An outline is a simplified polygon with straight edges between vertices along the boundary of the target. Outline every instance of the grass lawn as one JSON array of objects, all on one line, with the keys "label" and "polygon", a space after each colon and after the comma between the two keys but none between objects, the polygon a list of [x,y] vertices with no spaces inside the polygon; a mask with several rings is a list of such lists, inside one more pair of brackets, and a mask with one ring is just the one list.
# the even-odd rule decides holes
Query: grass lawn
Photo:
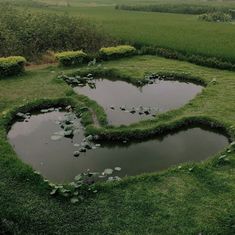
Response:
[{"label": "grass lawn", "polygon": [[[20,161],[7,141],[4,123],[4,118],[7,112],[16,107],[43,98],[51,99],[67,97],[72,97],[78,102],[79,100],[68,85],[55,79],[57,75],[63,71],[68,74],[76,71],[76,69],[65,70],[52,66],[45,68],[36,68],[28,70],[24,76],[0,80],[0,198],[0,233],[35,234],[113,234],[128,235],[133,234],[159,234],[170,235],[174,234],[187,235],[192,234],[231,235],[235,233],[235,150],[227,154],[229,162],[221,164],[218,160],[219,154],[202,163],[196,164],[184,164],[180,170],[176,167],[160,173],[148,174],[124,179],[120,182],[99,185],[99,193],[86,199],[82,203],[73,205],[67,199],[59,197],[51,197],[47,186],[39,175],[34,174],[32,169]],[[235,73],[231,72],[206,68],[183,62],[152,56],[137,56],[135,57],[107,62],[102,65],[106,68],[114,68],[122,74],[137,79],[142,79],[144,72],[170,72],[178,74],[186,73],[189,75],[202,78],[208,85],[197,97],[178,110],[169,112],[160,116],[153,121],[146,121],[127,127],[112,129],[113,132],[138,131],[154,130],[160,125],[167,125],[177,120],[195,117],[206,117],[224,125],[233,137],[235,133],[235,108],[234,104],[235,96]],[[216,77],[216,84],[210,83]],[[101,131],[110,131],[103,128]],[[188,169],[194,166],[193,171]]]}]

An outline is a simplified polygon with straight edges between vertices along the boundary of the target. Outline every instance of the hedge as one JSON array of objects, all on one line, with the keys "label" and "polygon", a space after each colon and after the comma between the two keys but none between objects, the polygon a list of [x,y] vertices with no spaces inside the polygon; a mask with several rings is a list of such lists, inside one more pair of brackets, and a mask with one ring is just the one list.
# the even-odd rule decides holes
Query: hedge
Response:
[{"label": "hedge", "polygon": [[140,55],[156,55],[164,57],[169,59],[173,59],[177,60],[186,61],[199,65],[214,68],[230,70],[235,70],[235,64],[232,63],[228,61],[226,61],[216,57],[208,57],[201,55],[195,55],[185,54],[181,52],[174,50],[166,48],[161,48],[154,46],[148,46],[136,45],[137,48],[139,48],[138,53]]},{"label": "hedge", "polygon": [[13,56],[9,57],[6,57],[0,58],[0,77],[5,77],[15,75],[17,75],[23,72],[24,72],[24,66],[26,62],[26,59],[24,57],[18,56]]},{"label": "hedge", "polygon": [[136,50],[133,46],[125,45],[118,45],[120,46],[113,47],[101,48],[99,51],[100,58],[106,60],[118,58],[125,57],[136,54]]},{"label": "hedge", "polygon": [[88,61],[88,55],[81,50],[77,51],[69,51],[58,53],[55,54],[57,60],[59,61],[60,65],[65,66],[71,66],[78,65],[84,63]]}]

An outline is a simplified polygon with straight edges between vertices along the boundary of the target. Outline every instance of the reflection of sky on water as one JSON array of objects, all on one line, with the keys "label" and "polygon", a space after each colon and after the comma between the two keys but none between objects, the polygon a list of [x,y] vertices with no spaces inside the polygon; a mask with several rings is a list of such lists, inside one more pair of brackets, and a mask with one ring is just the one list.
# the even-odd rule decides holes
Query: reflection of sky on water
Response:
[{"label": "reflection of sky on water", "polygon": [[[67,138],[63,138],[56,141],[51,140],[51,136],[56,132],[61,131],[60,126],[55,122],[65,114],[58,112],[49,113],[32,116],[27,123],[21,122],[15,123],[9,133],[8,137],[15,150],[21,159],[28,164],[32,165],[34,169],[42,173],[43,176],[55,182],[71,182],[76,175],[89,169],[96,172],[101,172],[107,168],[122,167],[121,171],[114,174],[122,177],[128,175],[135,175],[147,172],[155,172],[183,162],[194,161],[201,161],[221,150],[228,144],[228,140],[223,135],[199,128],[193,128],[176,133],[167,135],[165,137],[149,139],[142,142],[130,143],[118,145],[113,143],[103,143],[100,148],[89,150],[78,157],[73,156],[74,151],[80,150],[74,144],[82,142],[84,135],[82,127],[80,125],[79,133],[75,134],[73,139]],[[78,119],[75,123],[79,123]]]}]

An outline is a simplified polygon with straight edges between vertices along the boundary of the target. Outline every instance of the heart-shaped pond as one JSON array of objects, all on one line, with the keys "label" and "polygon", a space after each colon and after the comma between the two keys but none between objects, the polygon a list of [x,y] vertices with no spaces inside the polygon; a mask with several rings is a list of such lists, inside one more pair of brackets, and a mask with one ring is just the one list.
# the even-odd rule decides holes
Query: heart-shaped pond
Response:
[{"label": "heart-shaped pond", "polygon": [[153,117],[159,113],[178,108],[184,105],[198,94],[202,90],[202,86],[190,83],[176,81],[162,80],[155,79],[151,82],[154,84],[148,84],[142,87],[133,86],[133,84],[122,81],[113,81],[106,79],[94,79],[94,85],[87,84],[81,87],[75,87],[75,92],[88,96],[90,99],[94,100],[104,108],[108,119],[109,124],[114,125],[128,124]]},{"label": "heart-shaped pond", "polygon": [[[194,161],[201,161],[221,150],[228,144],[227,138],[220,134],[200,128],[194,128],[180,131],[174,134],[169,134],[161,138],[155,138],[139,143],[122,143],[119,145],[112,143],[108,143],[96,144],[88,137],[84,139],[84,130],[79,121],[72,113],[61,112],[57,110],[45,113],[29,116],[25,119],[14,124],[8,134],[9,141],[21,159],[38,171],[46,178],[57,183],[69,182],[73,180],[75,176],[89,169],[96,172],[102,172],[108,168],[115,169],[113,175],[121,177],[135,175],[147,172],[153,172],[168,168],[173,165],[185,162]],[[73,134],[69,133],[69,128],[72,122]]]}]

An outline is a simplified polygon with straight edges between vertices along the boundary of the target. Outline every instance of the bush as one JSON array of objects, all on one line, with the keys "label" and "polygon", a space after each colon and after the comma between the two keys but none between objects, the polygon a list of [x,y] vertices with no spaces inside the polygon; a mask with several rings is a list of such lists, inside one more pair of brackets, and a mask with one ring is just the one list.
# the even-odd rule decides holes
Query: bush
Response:
[{"label": "bush", "polygon": [[206,13],[199,16],[199,19],[204,21],[213,22],[231,22],[232,20],[232,16],[228,13],[218,12],[214,12],[212,13]]},{"label": "bush", "polygon": [[99,54],[101,58],[106,60],[118,58],[130,56],[135,54],[136,53],[136,49],[132,46],[126,45],[118,45],[120,46],[112,47],[102,48],[99,50]]},{"label": "bush", "polygon": [[60,65],[67,66],[71,66],[78,65],[84,63],[88,61],[88,57],[86,53],[85,53],[81,50],[79,51],[69,51],[58,53],[55,55],[57,60],[59,61]]},{"label": "bush", "polygon": [[74,17],[68,15],[34,11],[27,8],[25,11],[19,10],[12,5],[1,4],[0,5],[0,57],[4,57],[16,55],[23,55],[27,60],[38,62],[43,54],[49,51],[74,51],[82,49],[85,51],[92,52],[98,51],[102,46],[111,46],[115,44],[115,40],[104,33],[100,27],[85,19]]},{"label": "bush", "polygon": [[8,76],[17,75],[23,72],[24,70],[24,66],[26,61],[24,57],[18,56],[14,56],[10,57],[0,58],[0,77],[4,77]]}]

